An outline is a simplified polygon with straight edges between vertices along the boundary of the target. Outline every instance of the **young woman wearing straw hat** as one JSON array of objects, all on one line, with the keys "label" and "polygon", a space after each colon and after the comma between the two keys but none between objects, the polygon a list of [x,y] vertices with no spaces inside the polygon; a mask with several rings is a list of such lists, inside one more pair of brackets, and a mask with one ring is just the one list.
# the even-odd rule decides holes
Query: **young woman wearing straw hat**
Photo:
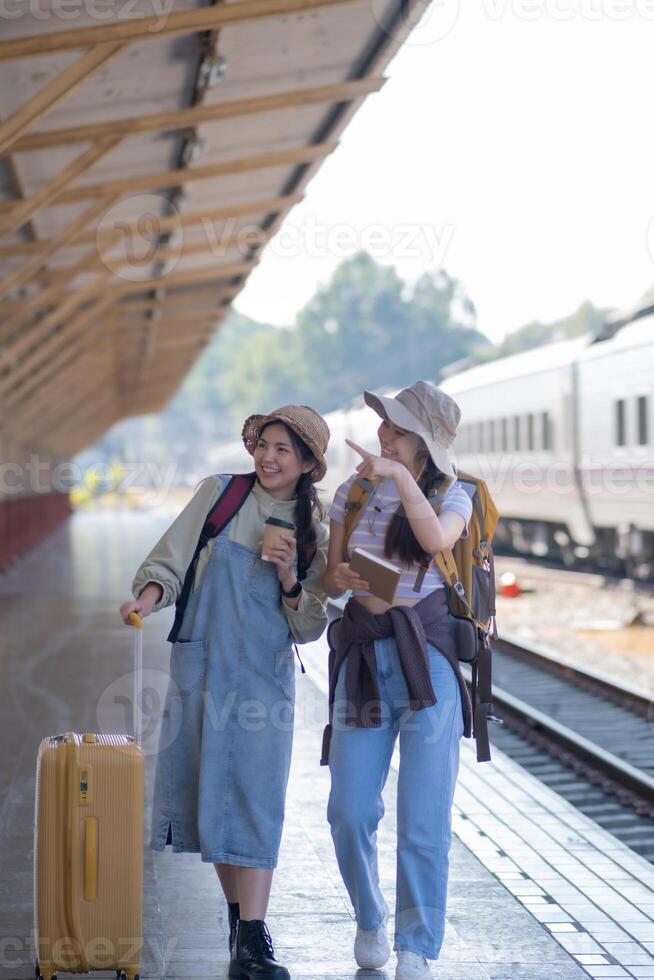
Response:
[{"label": "young woman wearing straw hat", "polygon": [[[470,701],[458,663],[447,611],[443,580],[428,559],[466,534],[472,510],[471,500],[456,479],[448,454],[460,417],[459,407],[445,392],[421,380],[391,398],[364,392],[365,402],[383,419],[379,427],[380,454],[372,454],[349,442],[362,458],[351,477],[339,487],[332,505],[328,565],[324,578],[327,594],[334,598],[353,590],[338,628],[330,687],[333,704],[332,724],[327,729],[323,760],[329,762],[332,782],[328,814],[339,867],[354,907],[357,924],[354,954],[360,968],[380,969],[391,955],[386,930],[388,910],[379,885],[375,831],[384,812],[382,794],[398,732],[400,741],[400,766],[397,793],[397,867],[394,947],[398,954],[396,980],[430,977],[428,959],[437,959],[444,933],[451,806],[458,769],[460,736],[470,733]],[[392,605],[370,593],[368,584],[350,570],[348,562],[356,546],[391,562],[403,572]],[[351,485],[362,478],[375,485],[346,545],[345,518]],[[443,501],[437,517],[432,506],[437,498]]]},{"label": "young woman wearing straw hat", "polygon": [[[151,847],[158,851],[170,843],[174,852],[200,852],[202,860],[214,864],[229,907],[230,939],[230,977],[288,979],[289,972],[277,962],[265,919],[274,868],[277,864],[291,754],[295,679],[292,640],[306,643],[321,635],[327,620],[321,578],[326,565],[327,535],[315,485],[324,476],[329,430],[323,418],[307,406],[286,406],[268,414],[248,417],[241,434],[256,467],[245,499],[219,534],[207,542],[193,562],[203,525],[230,479],[222,474],[207,478],[137,571],[132,587],[135,600],[124,603],[119,611],[126,624],[131,611],[146,616],[180,599],[185,580],[193,585],[171,653],[171,679],[163,715],[154,794]],[[284,530],[261,558],[261,541],[265,522],[272,517],[295,526],[295,533]],[[257,708],[257,725],[240,708],[254,703]]]}]

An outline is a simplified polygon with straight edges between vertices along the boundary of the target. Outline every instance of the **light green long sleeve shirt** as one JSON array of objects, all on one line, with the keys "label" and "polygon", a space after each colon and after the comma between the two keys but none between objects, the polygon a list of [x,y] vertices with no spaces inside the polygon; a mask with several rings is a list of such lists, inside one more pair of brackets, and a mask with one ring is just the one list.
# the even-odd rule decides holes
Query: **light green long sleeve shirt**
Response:
[{"label": "light green long sleeve shirt", "polygon": [[[157,543],[137,571],[132,584],[133,595],[136,599],[149,582],[156,582],[163,588],[163,595],[152,611],[172,605],[181,593],[186,572],[191,562],[206,516],[219,497],[227,478],[212,474],[203,481],[190,501]],[[316,523],[317,539],[317,551],[304,579],[297,610],[291,608],[280,598],[281,608],[287,620],[292,637],[299,644],[318,639],[327,624],[326,604],[327,598],[322,585],[322,578],[327,562],[328,531],[325,522]],[[228,531],[229,539],[259,552],[266,517],[273,516],[294,522],[295,500],[281,501],[273,497],[256,481],[252,490],[231,523]],[[214,542],[210,540],[200,553],[196,569],[193,591],[198,588],[204,575]]]}]

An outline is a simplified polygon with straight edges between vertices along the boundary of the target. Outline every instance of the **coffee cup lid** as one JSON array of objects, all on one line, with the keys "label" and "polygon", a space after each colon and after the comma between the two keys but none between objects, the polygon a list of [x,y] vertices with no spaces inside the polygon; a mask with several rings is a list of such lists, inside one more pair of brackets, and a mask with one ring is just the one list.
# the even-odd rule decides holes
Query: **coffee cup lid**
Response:
[{"label": "coffee cup lid", "polygon": [[266,519],[265,523],[281,527],[292,530],[295,530],[296,528],[295,524],[289,522],[282,519],[270,516]]}]

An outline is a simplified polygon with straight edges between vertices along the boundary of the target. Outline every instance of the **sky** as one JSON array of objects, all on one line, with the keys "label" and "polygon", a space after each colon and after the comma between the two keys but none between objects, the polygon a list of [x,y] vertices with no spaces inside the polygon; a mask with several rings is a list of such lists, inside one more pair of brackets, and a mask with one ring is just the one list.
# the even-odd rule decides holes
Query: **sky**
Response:
[{"label": "sky", "polygon": [[344,133],[339,146],[308,186],[304,201],[292,210],[234,304],[239,312],[276,325],[290,325],[300,309],[346,257],[364,248],[411,283],[426,270],[444,269],[459,280],[477,308],[479,329],[495,341],[531,320],[549,321],[573,312],[586,298],[599,306],[630,307],[654,282],[654,127],[651,120],[654,85],[654,0],[473,0],[465,6],[457,0],[434,0],[385,73],[389,78],[381,92],[369,96]]}]

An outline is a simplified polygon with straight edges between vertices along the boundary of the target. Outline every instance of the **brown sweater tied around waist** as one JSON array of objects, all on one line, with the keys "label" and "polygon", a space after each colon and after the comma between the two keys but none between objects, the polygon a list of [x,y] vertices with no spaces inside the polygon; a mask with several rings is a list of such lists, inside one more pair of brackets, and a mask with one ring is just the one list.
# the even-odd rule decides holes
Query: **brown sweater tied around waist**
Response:
[{"label": "brown sweater tied around waist", "polygon": [[393,635],[396,639],[399,657],[408,691],[410,710],[417,710],[432,706],[438,701],[431,682],[426,645],[430,643],[439,650],[452,666],[460,688],[465,738],[472,734],[472,706],[467,687],[460,668],[444,589],[437,589],[413,606],[393,606],[385,613],[375,615],[353,597],[348,601],[342,619],[331,625],[327,635],[330,641],[329,666],[329,721],[323,735],[321,765],[328,765],[336,684],[341,665],[347,658],[345,680],[347,705],[345,723],[357,727],[381,727],[381,718],[374,641]]}]

